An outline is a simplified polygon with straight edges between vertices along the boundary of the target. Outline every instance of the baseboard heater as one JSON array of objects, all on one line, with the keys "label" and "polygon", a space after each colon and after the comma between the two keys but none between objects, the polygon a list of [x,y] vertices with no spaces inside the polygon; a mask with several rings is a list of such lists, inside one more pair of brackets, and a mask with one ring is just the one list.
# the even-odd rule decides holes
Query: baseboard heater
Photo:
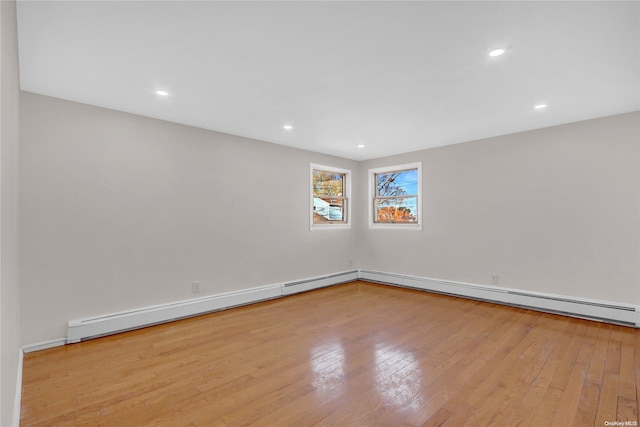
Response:
[{"label": "baseboard heater", "polygon": [[[352,281],[359,279],[385,284],[468,298],[503,304],[627,326],[640,327],[640,308],[636,306],[602,301],[571,298],[559,295],[525,292],[518,290],[435,279],[368,270],[351,270],[282,283],[269,285],[137,309],[105,315],[68,321],[66,343],[72,343],[203,314],[249,304]],[[55,339],[56,346],[65,342]],[[48,343],[41,348],[48,348],[54,346]],[[33,350],[39,349],[38,344],[33,344]]]},{"label": "baseboard heater", "polygon": [[287,283],[282,285],[282,295],[288,295],[303,292],[323,287],[336,285],[353,281],[358,280],[360,271],[356,270],[333,274],[322,277],[318,277]]},{"label": "baseboard heater", "polygon": [[630,305],[600,301],[570,298],[565,296],[540,293],[524,292],[519,290],[418,277],[376,271],[360,270],[360,279],[385,284],[474,299],[558,314],[634,327],[640,327],[640,308]]},{"label": "baseboard heater", "polygon": [[76,343],[81,341],[172,321],[267,300],[324,287],[352,281],[358,279],[358,270],[352,270],[283,283],[269,285],[171,303],[158,305],[100,316],[70,321],[68,322],[66,343]]}]

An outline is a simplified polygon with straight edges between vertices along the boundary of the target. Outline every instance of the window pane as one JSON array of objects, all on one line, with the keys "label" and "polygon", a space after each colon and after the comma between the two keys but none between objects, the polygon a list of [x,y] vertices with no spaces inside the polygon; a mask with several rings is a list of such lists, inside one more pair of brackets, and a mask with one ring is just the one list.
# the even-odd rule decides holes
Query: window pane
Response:
[{"label": "window pane", "polygon": [[417,223],[418,215],[417,200],[417,196],[411,196],[409,197],[400,197],[394,198],[376,199],[375,202],[374,222],[381,223]]},{"label": "window pane", "polygon": [[314,197],[313,200],[314,204],[313,211],[314,224],[319,224],[333,222],[342,222],[346,221],[346,209],[347,199],[324,197]]},{"label": "window pane", "polygon": [[344,196],[344,186],[345,174],[338,173],[318,170],[313,170],[313,194],[319,196]]},{"label": "window pane", "polygon": [[417,195],[418,191],[418,169],[411,169],[409,170],[397,171],[375,174],[376,188],[376,196],[379,197],[402,196],[407,195]]}]

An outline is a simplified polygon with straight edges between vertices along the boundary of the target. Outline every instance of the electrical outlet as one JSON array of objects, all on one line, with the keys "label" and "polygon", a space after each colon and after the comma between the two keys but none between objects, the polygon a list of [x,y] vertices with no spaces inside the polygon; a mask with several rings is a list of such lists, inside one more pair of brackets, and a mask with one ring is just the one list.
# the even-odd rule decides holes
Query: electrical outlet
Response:
[{"label": "electrical outlet", "polygon": [[492,274],[491,279],[492,284],[496,285],[499,284],[499,275],[497,274]]},{"label": "electrical outlet", "polygon": [[199,281],[195,281],[193,282],[192,283],[192,293],[199,293],[200,291],[200,283]]}]

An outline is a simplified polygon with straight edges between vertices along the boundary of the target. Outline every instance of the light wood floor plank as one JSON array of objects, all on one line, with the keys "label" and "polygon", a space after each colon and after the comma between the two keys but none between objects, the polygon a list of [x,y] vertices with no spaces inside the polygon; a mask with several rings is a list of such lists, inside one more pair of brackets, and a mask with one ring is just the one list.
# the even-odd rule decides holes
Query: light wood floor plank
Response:
[{"label": "light wood floor plank", "polygon": [[360,281],[76,344],[27,354],[24,359],[21,426],[208,426],[221,427],[244,426],[400,426],[603,426],[605,421],[638,421],[638,394],[640,374],[640,330]]},{"label": "light wood floor plank", "polygon": [[617,374],[605,372],[603,376],[603,381],[600,387],[600,395],[598,401],[596,416],[594,425],[605,425],[605,422],[617,421],[618,386],[619,378]]}]

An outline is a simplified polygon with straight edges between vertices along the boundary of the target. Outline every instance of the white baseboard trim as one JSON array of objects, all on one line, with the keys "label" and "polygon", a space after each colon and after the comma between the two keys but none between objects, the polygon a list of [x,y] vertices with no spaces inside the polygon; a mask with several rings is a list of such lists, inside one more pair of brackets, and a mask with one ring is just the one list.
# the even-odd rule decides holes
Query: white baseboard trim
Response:
[{"label": "white baseboard trim", "polygon": [[359,270],[359,278],[365,280],[404,287],[492,302],[587,319],[636,327],[640,327],[640,306],[607,301],[596,300],[529,291],[460,282],[450,281],[368,270]]},{"label": "white baseboard trim", "polygon": [[22,349],[19,349],[16,386],[12,422],[12,427],[19,427],[20,422],[21,406],[22,377],[23,371],[23,365],[24,353]]},{"label": "white baseboard trim", "polygon": [[[274,284],[187,300],[147,307],[100,316],[69,321],[67,331],[66,343],[76,343],[86,339],[94,338],[162,323],[207,313],[263,301],[310,290],[356,280],[358,276],[358,270],[353,270],[282,283]],[[31,349],[39,349],[37,344],[25,347]]]},{"label": "white baseboard trim", "polygon": [[22,346],[22,350],[25,354],[41,350],[52,348],[65,345],[68,339],[64,338],[59,338],[40,342],[26,345]]}]

